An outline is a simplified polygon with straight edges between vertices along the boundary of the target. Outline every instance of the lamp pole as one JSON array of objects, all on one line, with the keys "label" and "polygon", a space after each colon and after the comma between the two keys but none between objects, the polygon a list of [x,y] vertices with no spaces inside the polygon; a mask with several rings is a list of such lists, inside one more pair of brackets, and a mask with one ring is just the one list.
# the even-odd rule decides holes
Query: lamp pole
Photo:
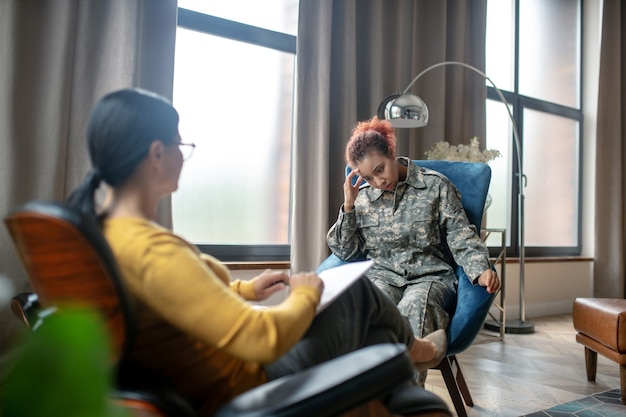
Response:
[{"label": "lamp pole", "polygon": [[[526,321],[525,302],[525,255],[524,220],[524,187],[525,177],[523,173],[521,150],[521,144],[517,127],[509,104],[502,93],[489,76],[477,68],[462,62],[456,61],[444,61],[430,66],[419,73],[408,85],[401,94],[392,96],[381,103],[381,108],[389,108],[397,98],[408,93],[409,90],[417,80],[430,71],[439,67],[451,65],[455,65],[464,67],[482,76],[494,89],[507,110],[512,126],[518,171],[517,173],[518,195],[518,212],[517,233],[519,249],[519,280],[520,284],[519,305],[520,309],[519,320],[513,321],[508,321],[505,324],[505,332],[510,333],[525,334],[534,332],[534,325],[530,322]],[[398,125],[398,127],[410,127],[406,125]],[[426,124],[421,122],[420,127]],[[486,327],[493,327],[491,324]],[[391,98],[394,100],[387,102]]]}]

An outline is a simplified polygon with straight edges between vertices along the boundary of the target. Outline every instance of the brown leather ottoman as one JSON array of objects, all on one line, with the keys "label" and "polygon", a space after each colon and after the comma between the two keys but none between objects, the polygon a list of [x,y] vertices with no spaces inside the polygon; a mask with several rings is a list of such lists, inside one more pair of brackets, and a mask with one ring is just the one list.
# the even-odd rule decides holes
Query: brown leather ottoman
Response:
[{"label": "brown leather ottoman", "polygon": [[578,333],[575,340],[585,346],[585,360],[587,377],[588,381],[595,381],[597,364],[597,357],[598,353],[616,362],[620,367],[620,386],[622,403],[626,405],[626,299],[593,298],[578,298],[574,300],[573,311],[573,324]]}]

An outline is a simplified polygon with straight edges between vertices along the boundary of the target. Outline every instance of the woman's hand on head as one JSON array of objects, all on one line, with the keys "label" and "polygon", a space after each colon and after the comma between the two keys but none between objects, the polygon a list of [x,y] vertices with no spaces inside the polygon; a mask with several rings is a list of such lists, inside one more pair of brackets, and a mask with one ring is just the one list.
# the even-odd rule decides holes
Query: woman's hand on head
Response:
[{"label": "woman's hand on head", "polygon": [[[351,212],[354,208],[354,203],[358,194],[359,188],[363,182],[363,177],[362,179],[356,169],[350,172],[346,177],[343,188],[344,190],[344,212]],[[354,176],[357,176],[356,184],[352,184]]]},{"label": "woman's hand on head", "polygon": [[488,293],[495,293],[500,287],[500,280],[496,272],[491,269],[488,269],[479,276],[478,280],[478,284],[483,287],[485,287]]},{"label": "woman's hand on head", "polygon": [[290,290],[292,291],[296,288],[300,286],[310,286],[315,288],[319,290],[320,294],[323,290],[324,286],[323,282],[320,277],[316,274],[312,272],[302,272],[291,276],[290,281]]},{"label": "woman's hand on head", "polygon": [[279,271],[273,271],[268,269],[253,279],[255,280],[253,285],[257,300],[263,301],[272,295],[286,288],[290,281],[289,277],[285,272]]}]

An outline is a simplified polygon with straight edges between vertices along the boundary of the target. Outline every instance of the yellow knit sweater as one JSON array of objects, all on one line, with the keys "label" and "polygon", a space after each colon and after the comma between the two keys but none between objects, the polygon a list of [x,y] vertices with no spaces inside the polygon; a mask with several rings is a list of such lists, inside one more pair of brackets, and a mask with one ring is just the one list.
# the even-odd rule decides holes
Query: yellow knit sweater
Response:
[{"label": "yellow knit sweater", "polygon": [[136,342],[127,359],[150,369],[172,381],[177,389],[194,403],[203,415],[209,415],[234,396],[267,381],[261,364],[273,362],[291,348],[303,335],[313,320],[320,297],[319,291],[312,287],[298,287],[279,305],[261,310],[252,308],[246,300],[255,300],[255,294],[251,281],[231,281],[228,269],[214,258],[200,253],[196,247],[156,224],[140,218],[117,218],[105,220],[104,234],[114,253],[127,288],[133,300],[138,322]]}]

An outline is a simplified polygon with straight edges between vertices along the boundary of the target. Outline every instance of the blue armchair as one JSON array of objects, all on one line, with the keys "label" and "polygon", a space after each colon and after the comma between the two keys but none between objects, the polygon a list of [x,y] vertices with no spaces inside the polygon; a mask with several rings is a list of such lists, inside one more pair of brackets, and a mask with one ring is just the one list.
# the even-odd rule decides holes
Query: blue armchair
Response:
[{"label": "blue armchair", "polygon": [[[448,344],[446,355],[436,368],[441,371],[457,413],[458,417],[468,417],[462,400],[469,406],[473,406],[473,401],[456,356],[470,346],[478,334],[488,313],[496,294],[490,294],[482,287],[472,285],[461,267],[457,265],[456,272],[459,282],[456,309],[447,328]],[[491,170],[488,165],[481,163],[442,161],[434,160],[415,160],[419,166],[437,171],[445,175],[457,188],[461,194],[461,201],[470,222],[480,231],[484,207],[489,187],[491,175]],[[318,266],[317,273],[346,262],[331,254]],[[350,171],[350,167],[346,167],[346,174]],[[452,372],[455,367],[457,372]]]}]

